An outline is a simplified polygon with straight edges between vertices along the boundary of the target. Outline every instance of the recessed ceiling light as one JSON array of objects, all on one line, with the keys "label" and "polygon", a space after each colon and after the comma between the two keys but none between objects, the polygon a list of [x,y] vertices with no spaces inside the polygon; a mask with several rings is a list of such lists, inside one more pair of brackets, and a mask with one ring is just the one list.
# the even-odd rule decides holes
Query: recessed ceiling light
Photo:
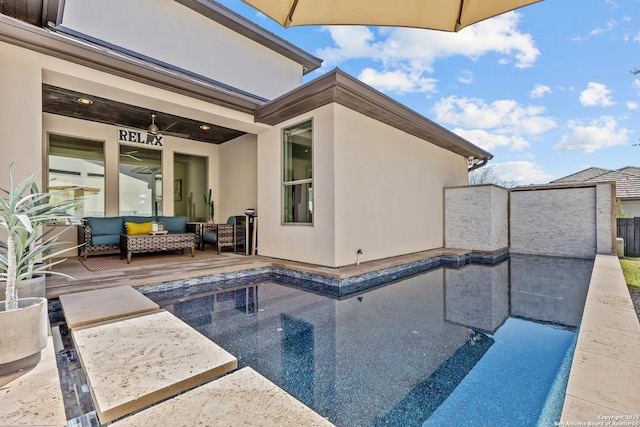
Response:
[{"label": "recessed ceiling light", "polygon": [[88,105],[93,104],[93,101],[91,99],[82,97],[77,99],[77,102],[82,104],[84,105]]},{"label": "recessed ceiling light", "polygon": [[201,126],[200,124],[200,129],[205,130],[205,131],[210,130],[210,126],[206,124],[202,124]]}]

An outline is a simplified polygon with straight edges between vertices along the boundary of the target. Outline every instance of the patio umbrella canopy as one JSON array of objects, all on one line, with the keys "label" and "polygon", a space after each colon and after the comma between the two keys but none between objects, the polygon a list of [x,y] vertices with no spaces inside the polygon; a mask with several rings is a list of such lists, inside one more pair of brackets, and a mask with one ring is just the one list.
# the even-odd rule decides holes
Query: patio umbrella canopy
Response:
[{"label": "patio umbrella canopy", "polygon": [[308,25],[357,25],[411,27],[455,32],[465,27],[497,15],[540,1],[536,0],[400,0],[393,1],[383,0],[243,0],[285,27]]}]

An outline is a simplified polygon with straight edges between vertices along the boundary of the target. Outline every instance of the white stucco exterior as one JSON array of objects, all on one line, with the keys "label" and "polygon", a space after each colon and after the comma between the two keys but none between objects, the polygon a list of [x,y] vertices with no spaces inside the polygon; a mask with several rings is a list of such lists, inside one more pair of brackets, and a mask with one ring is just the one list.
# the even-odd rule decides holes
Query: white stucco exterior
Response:
[{"label": "white stucco exterior", "polygon": [[[330,104],[283,123],[258,136],[258,193],[260,224],[260,253],[269,256],[331,266],[355,264],[357,250],[362,249],[361,261],[379,259],[443,246],[443,187],[467,184],[467,166],[464,158],[337,104]],[[309,118],[313,118],[313,162],[314,216],[313,225],[299,224],[282,224],[281,130]]]},{"label": "white stucco exterior", "polygon": [[174,1],[142,0],[66,0],[62,25],[76,31],[164,62],[268,99],[272,99],[302,84],[302,66],[241,35]]}]

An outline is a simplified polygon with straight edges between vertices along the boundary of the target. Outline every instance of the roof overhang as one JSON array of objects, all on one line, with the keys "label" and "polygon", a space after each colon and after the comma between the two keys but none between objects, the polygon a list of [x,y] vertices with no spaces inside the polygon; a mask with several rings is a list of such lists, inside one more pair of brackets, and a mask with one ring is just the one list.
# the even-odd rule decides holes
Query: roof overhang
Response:
[{"label": "roof overhang", "polygon": [[82,41],[67,35],[50,31],[0,14],[0,41],[18,46],[50,56],[55,57],[125,78],[181,94],[245,113],[252,114],[255,109],[264,102],[237,92],[161,67],[94,44]]},{"label": "roof overhang", "polygon": [[333,71],[257,108],[255,115],[256,122],[274,125],[295,117],[325,105],[332,103],[339,104],[381,122],[467,158],[490,160],[493,156],[470,142],[437,124],[387,96],[368,86],[338,69]]}]

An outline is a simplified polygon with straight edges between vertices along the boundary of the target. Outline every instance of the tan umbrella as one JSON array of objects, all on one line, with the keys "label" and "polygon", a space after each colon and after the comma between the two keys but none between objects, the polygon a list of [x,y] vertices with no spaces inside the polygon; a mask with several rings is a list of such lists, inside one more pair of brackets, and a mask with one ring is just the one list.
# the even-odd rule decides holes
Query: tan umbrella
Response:
[{"label": "tan umbrella", "polygon": [[446,31],[456,31],[480,21],[542,0],[342,0],[242,0],[284,26],[321,25],[362,25],[408,27],[432,29]]}]

